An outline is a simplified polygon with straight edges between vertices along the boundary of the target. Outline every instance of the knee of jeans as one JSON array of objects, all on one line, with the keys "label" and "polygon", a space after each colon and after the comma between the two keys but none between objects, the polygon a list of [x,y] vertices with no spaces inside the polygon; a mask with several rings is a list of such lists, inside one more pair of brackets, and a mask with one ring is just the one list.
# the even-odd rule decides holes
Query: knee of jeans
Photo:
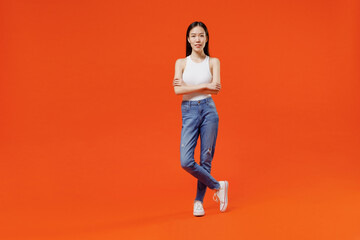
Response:
[{"label": "knee of jeans", "polygon": [[186,170],[191,169],[192,169],[194,165],[194,161],[191,159],[185,156],[181,156],[181,167]]}]

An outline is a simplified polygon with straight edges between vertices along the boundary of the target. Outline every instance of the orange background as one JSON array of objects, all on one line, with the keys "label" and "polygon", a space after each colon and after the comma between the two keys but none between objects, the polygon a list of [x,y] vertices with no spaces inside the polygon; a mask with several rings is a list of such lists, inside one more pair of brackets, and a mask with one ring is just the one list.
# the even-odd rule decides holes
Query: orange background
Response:
[{"label": "orange background", "polygon": [[[360,145],[359,2],[355,0],[321,0],[289,1],[274,0],[228,1],[90,1],[2,0],[0,4],[0,61],[0,191],[0,231],[3,239],[235,239],[329,239],[348,240],[360,239],[358,224],[360,220]],[[221,60],[222,93],[213,97],[220,117],[218,138],[212,173],[216,180],[229,180],[229,205],[227,213],[219,213],[218,206],[212,199],[212,191],[208,191],[204,202],[206,217],[196,219],[192,215],[192,205],[196,189],[196,180],[180,167],[179,152],[181,122],[180,97],[174,94],[172,83],[176,58],[185,57],[185,29],[194,21],[204,21],[210,32],[210,55]]]}]

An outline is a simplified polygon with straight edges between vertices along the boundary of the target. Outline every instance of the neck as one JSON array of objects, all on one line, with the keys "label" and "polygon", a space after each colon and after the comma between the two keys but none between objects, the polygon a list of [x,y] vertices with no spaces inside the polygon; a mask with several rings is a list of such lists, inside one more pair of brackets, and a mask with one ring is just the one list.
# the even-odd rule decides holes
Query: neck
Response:
[{"label": "neck", "polygon": [[191,56],[193,59],[202,59],[206,57],[206,53],[205,55],[204,51],[200,52],[192,51]]}]

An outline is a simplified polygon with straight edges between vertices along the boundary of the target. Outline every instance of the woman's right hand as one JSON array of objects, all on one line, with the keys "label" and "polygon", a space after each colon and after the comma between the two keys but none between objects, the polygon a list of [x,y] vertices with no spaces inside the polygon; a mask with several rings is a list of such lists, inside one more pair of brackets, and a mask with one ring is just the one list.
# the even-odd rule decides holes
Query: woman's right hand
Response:
[{"label": "woman's right hand", "polygon": [[175,78],[173,82],[173,86],[175,87],[176,86],[181,86],[182,84],[182,80],[177,78]]}]

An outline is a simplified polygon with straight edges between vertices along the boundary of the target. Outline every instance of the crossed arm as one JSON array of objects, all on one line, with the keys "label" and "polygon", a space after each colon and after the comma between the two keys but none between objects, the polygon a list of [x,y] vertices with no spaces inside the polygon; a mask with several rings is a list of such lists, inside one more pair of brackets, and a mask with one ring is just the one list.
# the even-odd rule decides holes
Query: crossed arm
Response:
[{"label": "crossed arm", "polygon": [[182,74],[181,59],[178,59],[175,64],[175,75],[173,83],[175,94],[179,95],[184,94],[195,92],[197,92],[207,94],[218,94],[221,88],[220,79],[220,61],[216,58],[214,58],[213,75],[213,79],[211,83],[207,83],[195,85],[187,85],[182,79]]}]

